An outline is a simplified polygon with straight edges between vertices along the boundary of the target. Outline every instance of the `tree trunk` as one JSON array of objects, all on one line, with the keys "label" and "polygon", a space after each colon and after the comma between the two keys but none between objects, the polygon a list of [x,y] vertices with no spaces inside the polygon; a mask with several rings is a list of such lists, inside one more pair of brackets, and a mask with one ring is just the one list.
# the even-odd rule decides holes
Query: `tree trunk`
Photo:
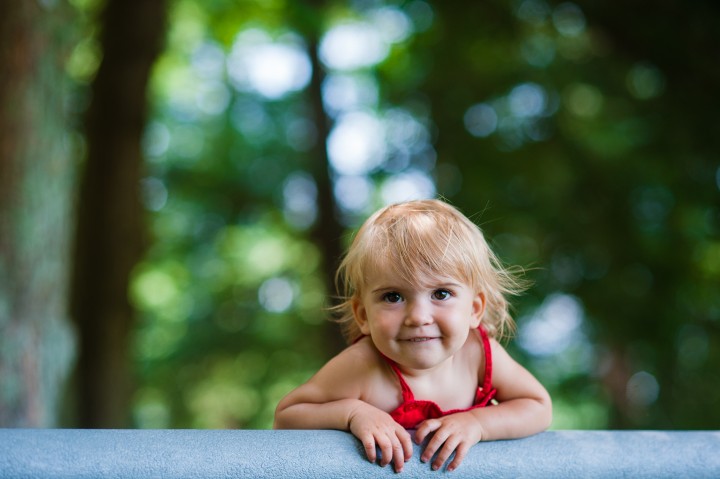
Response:
[{"label": "tree trunk", "polygon": [[73,314],[79,329],[80,338],[78,367],[76,372],[77,422],[79,427],[98,428],[128,427],[130,423],[130,403],[132,388],[130,349],[133,313],[127,294],[129,277],[142,252],[142,212],[139,189],[142,170],[141,139],[147,116],[146,92],[151,68],[160,51],[164,39],[166,7],[164,0],[108,0],[102,23],[103,59],[92,87],[92,97],[86,120],[88,154],[81,185],[72,300]]},{"label": "tree trunk", "polygon": [[74,338],[67,315],[67,297],[74,175],[74,168],[66,110],[69,86],[64,73],[64,61],[69,50],[73,22],[66,2],[6,1],[0,3],[0,151],[0,378],[0,427],[52,427],[57,425],[58,407],[73,358]]},{"label": "tree trunk", "polygon": [[[290,3],[289,8],[289,17],[294,28],[301,32],[308,44],[307,51],[312,67],[312,76],[307,91],[307,100],[312,112],[312,118],[317,130],[317,141],[309,153],[311,173],[317,185],[318,220],[310,232],[311,239],[323,254],[322,273],[328,295],[332,298],[336,297],[335,272],[341,261],[344,250],[343,236],[346,230],[339,222],[337,211],[338,207],[333,190],[333,180],[326,146],[332,123],[325,110],[322,95],[322,87],[325,77],[325,70],[318,56],[318,52],[324,17],[327,6],[325,0],[306,0]],[[324,334],[328,354],[335,354],[346,346],[338,325],[328,321]]]},{"label": "tree trunk", "polygon": [[[323,107],[322,92],[322,85],[324,78],[324,71],[318,56],[318,41],[314,39],[309,39],[309,55],[312,63],[313,73],[309,89],[309,96],[314,115],[315,124],[318,131],[318,141],[312,152],[314,161],[314,168],[313,175],[316,181],[318,189],[318,221],[311,233],[314,242],[324,254],[323,269],[327,290],[331,297],[335,297],[335,273],[340,263],[343,252],[343,236],[344,230],[338,220],[337,209],[330,172],[330,166],[326,146],[329,133],[329,120]],[[346,345],[337,325],[333,323],[329,323],[327,331],[327,343],[329,352],[336,353],[343,349]]]}]

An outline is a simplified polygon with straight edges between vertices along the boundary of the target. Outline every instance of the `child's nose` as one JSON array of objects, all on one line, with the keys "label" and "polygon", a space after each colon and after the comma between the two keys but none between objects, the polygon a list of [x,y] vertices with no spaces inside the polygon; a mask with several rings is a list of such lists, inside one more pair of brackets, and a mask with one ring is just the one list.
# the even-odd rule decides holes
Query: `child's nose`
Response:
[{"label": "child's nose", "polygon": [[407,303],[405,319],[405,326],[419,326],[432,323],[432,318],[431,309],[428,305],[421,301],[411,301]]}]

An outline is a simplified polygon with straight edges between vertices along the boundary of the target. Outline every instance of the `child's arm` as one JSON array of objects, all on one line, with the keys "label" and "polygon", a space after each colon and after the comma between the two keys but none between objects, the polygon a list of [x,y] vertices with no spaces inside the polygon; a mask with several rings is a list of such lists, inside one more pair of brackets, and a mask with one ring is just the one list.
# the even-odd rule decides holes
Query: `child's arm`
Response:
[{"label": "child's arm", "polygon": [[382,451],[380,465],[384,466],[392,462],[396,471],[400,472],[413,453],[412,441],[409,433],[393,420],[389,414],[360,399],[364,385],[368,383],[372,368],[368,368],[367,360],[358,357],[355,351],[345,351],[334,358],[306,383],[297,388],[280,401],[275,412],[274,429],[334,429],[350,431],[361,441],[370,461],[375,462],[377,458],[376,447]]},{"label": "child's arm", "polygon": [[552,419],[552,410],[551,399],[545,388],[523,367],[509,356],[505,349],[494,340],[491,340],[493,367],[493,385],[498,391],[497,399],[499,404],[425,421],[417,428],[416,441],[420,444],[430,432],[436,432],[421,455],[422,462],[429,461],[437,451],[438,455],[433,464],[433,468],[437,469],[442,466],[454,451],[456,455],[447,468],[452,470],[458,467],[471,447],[479,441],[518,438],[528,436],[542,431],[548,428]]}]

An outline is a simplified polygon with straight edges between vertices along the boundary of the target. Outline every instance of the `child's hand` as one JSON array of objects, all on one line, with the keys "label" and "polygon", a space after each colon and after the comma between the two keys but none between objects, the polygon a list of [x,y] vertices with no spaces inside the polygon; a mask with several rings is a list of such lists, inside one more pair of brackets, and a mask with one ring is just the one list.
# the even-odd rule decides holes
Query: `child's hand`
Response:
[{"label": "child's hand", "polygon": [[381,454],[380,466],[384,467],[392,461],[395,471],[401,472],[405,464],[413,454],[413,447],[410,435],[405,429],[392,419],[390,415],[370,405],[356,409],[351,415],[349,421],[349,430],[361,441],[370,462],[377,462],[376,447],[380,448]]},{"label": "child's hand", "polygon": [[471,447],[481,440],[483,436],[482,426],[473,414],[465,412],[452,414],[441,418],[424,420],[419,426],[416,431],[415,439],[418,444],[422,443],[430,433],[435,432],[422,453],[420,459],[423,463],[430,461],[437,451],[438,455],[431,465],[434,470],[439,469],[448,459],[454,451],[455,455],[447,470],[452,471],[458,467],[466,456]]}]

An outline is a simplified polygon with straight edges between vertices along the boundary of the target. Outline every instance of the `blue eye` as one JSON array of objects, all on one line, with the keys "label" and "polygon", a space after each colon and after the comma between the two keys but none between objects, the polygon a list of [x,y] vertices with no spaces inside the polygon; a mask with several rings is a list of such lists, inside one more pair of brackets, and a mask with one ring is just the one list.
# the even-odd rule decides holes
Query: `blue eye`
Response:
[{"label": "blue eye", "polygon": [[432,297],[437,300],[445,300],[451,297],[452,293],[449,291],[445,289],[441,289],[437,290],[432,293]]},{"label": "blue eye", "polygon": [[396,303],[402,301],[402,297],[399,293],[393,292],[389,292],[384,294],[382,298],[385,302],[392,303]]}]

